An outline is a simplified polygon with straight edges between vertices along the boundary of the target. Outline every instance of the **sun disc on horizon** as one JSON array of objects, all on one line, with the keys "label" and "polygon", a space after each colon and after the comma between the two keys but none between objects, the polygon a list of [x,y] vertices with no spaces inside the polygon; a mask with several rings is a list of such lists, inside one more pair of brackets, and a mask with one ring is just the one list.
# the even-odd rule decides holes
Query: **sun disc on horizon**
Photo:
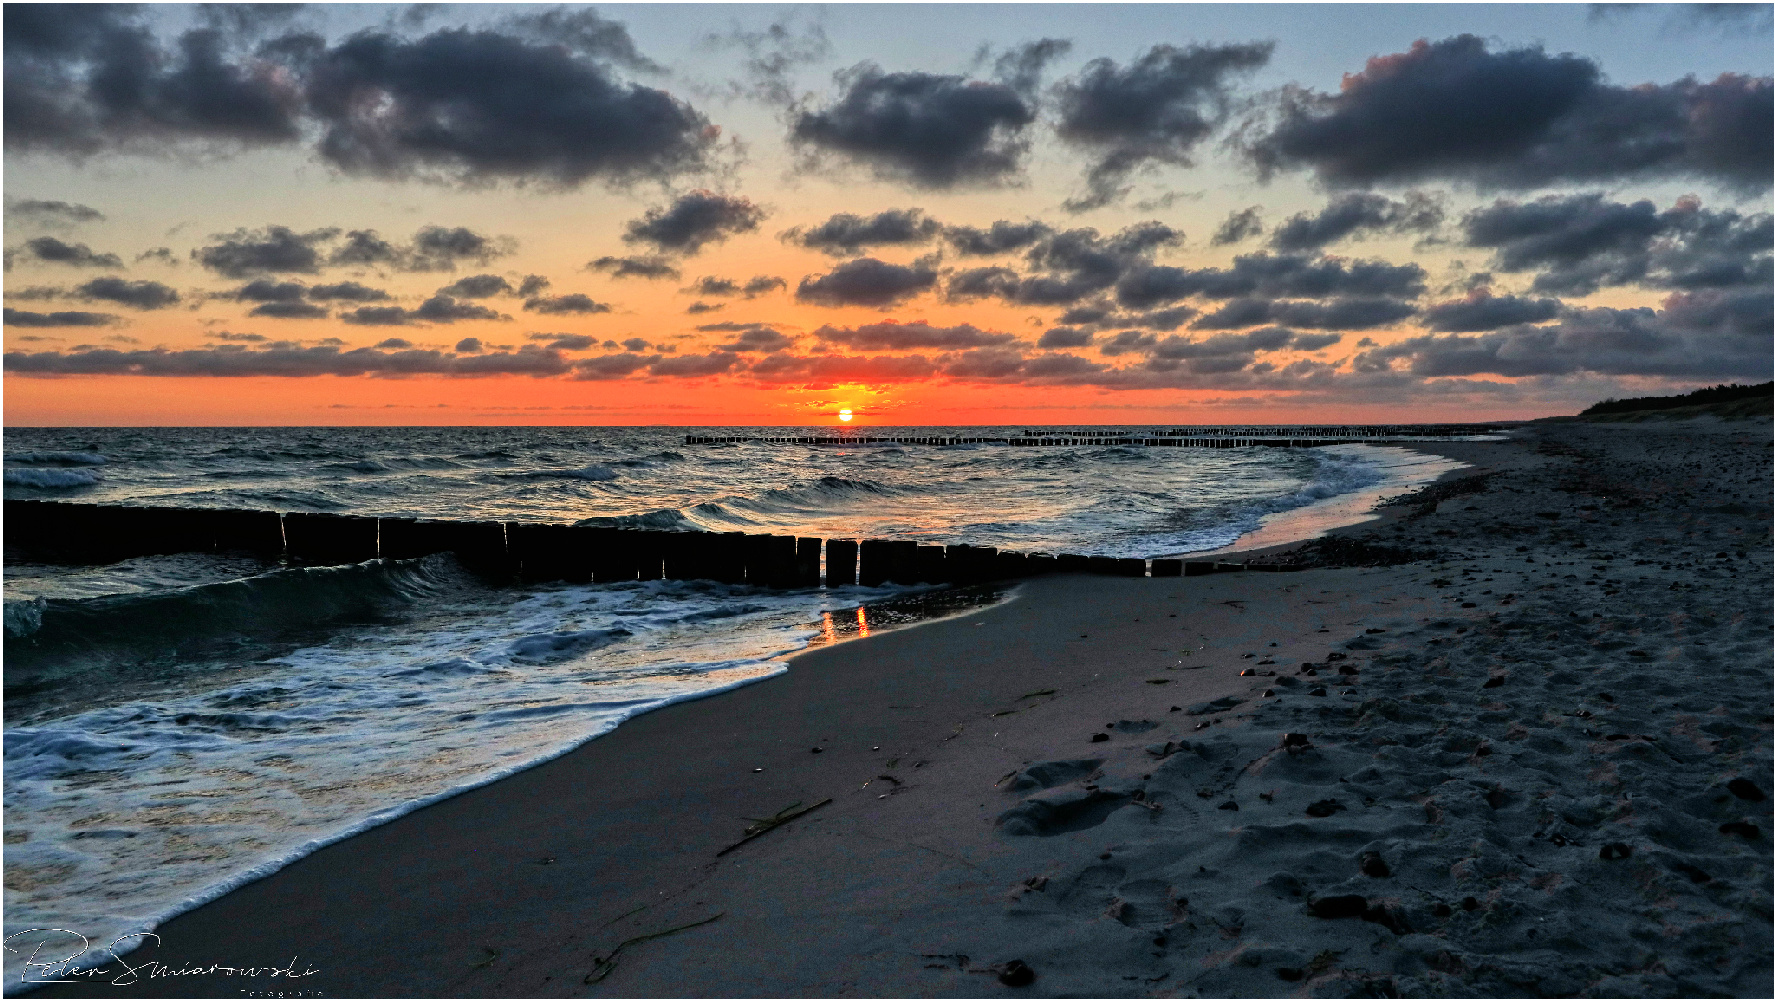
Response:
[{"label": "sun disc on horizon", "polygon": [[841,409],[838,414],[839,418],[841,422],[849,422],[852,420],[853,416],[852,410],[848,409]]}]

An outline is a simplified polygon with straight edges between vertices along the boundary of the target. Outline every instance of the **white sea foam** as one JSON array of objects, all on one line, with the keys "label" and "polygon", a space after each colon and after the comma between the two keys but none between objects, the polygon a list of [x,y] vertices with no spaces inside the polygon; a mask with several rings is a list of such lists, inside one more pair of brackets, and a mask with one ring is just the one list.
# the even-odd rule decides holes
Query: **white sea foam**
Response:
[{"label": "white sea foam", "polygon": [[5,732],[5,807],[8,847],[9,892],[6,935],[36,928],[69,928],[101,944],[143,930],[358,831],[560,755],[643,712],[766,679],[785,670],[781,655],[806,647],[822,612],[906,592],[906,588],[773,592],[701,582],[655,581],[622,585],[544,587],[510,593],[504,602],[444,603],[412,622],[343,630],[328,642],[287,653],[252,680],[185,696],[129,701]]},{"label": "white sea foam", "polygon": [[8,486],[44,489],[61,489],[93,486],[105,478],[92,468],[28,468],[8,468],[4,470],[4,484]]}]

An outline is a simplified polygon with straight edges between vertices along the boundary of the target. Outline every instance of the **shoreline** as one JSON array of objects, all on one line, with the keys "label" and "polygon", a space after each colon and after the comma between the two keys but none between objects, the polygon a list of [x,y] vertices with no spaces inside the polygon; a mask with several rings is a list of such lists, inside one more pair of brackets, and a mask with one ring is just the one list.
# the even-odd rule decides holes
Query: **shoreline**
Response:
[{"label": "shoreline", "polygon": [[[256,881],[263,879],[322,849],[425,808],[556,759],[606,735],[641,714],[684,701],[709,697],[775,677],[788,668],[789,661],[813,649],[889,630],[917,626],[982,611],[978,606],[959,611],[921,609],[913,611],[914,621],[894,621],[885,627],[855,629],[822,629],[822,634],[812,637],[803,648],[770,660],[779,669],[745,677],[686,695],[671,697],[609,720],[578,738],[562,742],[523,762],[502,766],[482,775],[419,797],[379,808],[338,827],[276,848],[253,862],[163,906],[153,917],[127,928],[129,936],[149,931]],[[1401,492],[1420,483],[1411,476],[1387,476],[1380,483],[1266,516],[1266,523],[1298,517],[1328,507],[1348,506],[1349,498]],[[1341,517],[1320,515],[1313,538],[1327,530],[1362,522],[1370,516],[1343,511]],[[888,599],[874,606],[891,613],[905,602],[920,603],[915,594]],[[994,599],[999,603],[1016,598],[1015,586],[1007,594]],[[16,993],[18,988],[8,984],[7,994]],[[1238,550],[1236,544],[1217,551]]]},{"label": "shoreline", "polygon": [[[636,948],[609,982],[620,995],[705,995],[878,993],[959,995],[1002,990],[992,976],[969,975],[981,965],[1009,961],[1009,953],[986,958],[998,924],[1022,925],[1024,959],[1042,975],[1036,989],[1108,994],[1176,989],[1177,979],[1128,987],[1124,977],[1069,979],[1057,969],[1071,946],[1027,932],[1030,925],[1091,935],[1148,933],[1146,911],[1164,916],[1176,902],[1144,901],[1128,888],[1120,917],[1049,912],[1037,906],[1079,891],[1081,873],[1109,866],[1083,862],[1084,843],[1113,837],[1138,844],[1130,816],[1150,813],[1150,824],[1223,820],[1225,812],[1196,816],[1189,798],[1164,787],[1174,754],[1154,758],[1140,747],[1151,739],[1188,740],[1201,719],[1181,709],[1229,696],[1246,701],[1206,731],[1236,743],[1271,726],[1248,713],[1253,704],[1302,701],[1288,685],[1279,698],[1250,700],[1245,652],[1275,660],[1278,673],[1301,657],[1326,658],[1332,635],[1342,645],[1352,625],[1315,613],[1304,591],[1323,586],[1333,605],[1366,621],[1390,614],[1380,602],[1405,600],[1478,627],[1516,602],[1464,592],[1474,606],[1454,609],[1441,589],[1414,582],[1428,567],[1409,566],[1365,570],[1313,570],[1284,576],[1231,574],[1182,581],[1049,578],[1025,583],[1022,597],[972,614],[795,654],[796,668],[769,684],[729,691],[721,712],[691,701],[649,712],[558,758],[340,842],[163,926],[164,955],[271,953],[294,946],[335,980],[327,989],[356,995],[583,992],[585,986],[565,970],[587,968],[589,951],[669,925],[655,896],[667,892],[677,923],[706,916],[718,905],[739,906],[714,924]],[[1101,759],[1099,788],[1083,790],[1075,778],[1019,802],[991,785],[1009,764],[1012,775],[1032,773],[1030,762],[1076,744],[1079,759]],[[1384,517],[1340,531],[1434,537],[1436,531],[1464,532],[1463,547],[1484,542],[1472,519],[1422,506],[1385,509]],[[955,967],[939,976],[856,935],[864,925],[895,941],[973,938],[974,970]],[[440,928],[414,959],[436,974],[406,981],[390,963],[396,957],[364,955],[364,929]],[[822,797],[834,802],[717,862],[711,850],[742,832],[742,816],[769,816],[788,804]],[[1524,481],[1569,458],[1534,452],[1526,441],[1469,443],[1470,455],[1511,456],[1506,468],[1455,470],[1453,477],[1501,470]],[[742,911],[769,912],[794,927],[807,922],[785,915],[796,906],[821,912],[852,936],[837,942],[803,944]],[[811,965],[723,972],[713,958],[745,953],[818,956]],[[897,873],[886,888],[852,871],[864,860],[881,871],[924,871],[931,879],[954,881],[956,864],[968,870],[955,890],[924,887]],[[1020,808],[1027,825],[1065,826],[1108,806],[1096,824],[1023,837],[1005,835],[995,820]],[[1227,990],[1250,992],[1244,971],[1275,979],[1293,958],[1260,956],[1255,965],[1232,961]],[[1023,880],[1009,874],[1045,866],[1054,870],[1056,894],[1023,890],[1007,909],[1005,893]],[[960,892],[962,918],[929,913],[929,893]],[[549,846],[551,864],[514,853],[513,841]],[[610,796],[623,803],[616,818],[587,818]],[[500,865],[497,879],[464,863],[476,855]],[[1166,805],[1165,812],[1128,808],[1136,784],[1146,802]],[[930,719],[899,718],[895,700],[928,702],[911,706]],[[484,898],[513,920],[493,921],[471,903]],[[604,823],[598,835],[562,832],[576,821]],[[834,976],[844,968],[874,976],[873,987]],[[556,871],[600,882],[596,887],[560,884]],[[1144,760],[1155,781],[1138,778],[1123,765]],[[1264,637],[1279,644],[1270,655],[1251,623],[1265,616]],[[753,757],[765,776],[756,781],[735,754]],[[1182,938],[1187,917],[1154,925]],[[1189,635],[1165,617],[1188,608]],[[228,987],[184,981],[182,995]],[[616,904],[645,900],[648,909],[633,917]],[[638,777],[644,791],[609,779],[624,772]],[[1126,847],[1105,853],[1138,857],[1157,848]],[[1318,925],[1376,927],[1375,921],[1318,921]],[[560,917],[590,910],[612,916],[580,921]],[[379,889],[369,892],[352,877],[366,870]],[[401,858],[397,871],[378,871],[379,858]],[[911,926],[897,929],[880,914],[899,913]],[[941,683],[941,705],[931,705],[931,684]],[[1061,693],[1028,699],[1021,697],[1051,686]],[[880,837],[897,829],[902,841],[884,846]],[[875,763],[903,747],[896,766]],[[1220,751],[1190,751],[1206,765]],[[1104,719],[1135,723],[1105,732]],[[1092,729],[1109,735],[1095,744],[1084,739]],[[672,890],[652,889],[649,879],[669,881]],[[477,947],[498,952],[484,966]],[[1613,434],[1587,427],[1566,434]],[[1767,421],[1758,425],[1767,451]],[[1766,581],[1767,559],[1755,565]]]}]

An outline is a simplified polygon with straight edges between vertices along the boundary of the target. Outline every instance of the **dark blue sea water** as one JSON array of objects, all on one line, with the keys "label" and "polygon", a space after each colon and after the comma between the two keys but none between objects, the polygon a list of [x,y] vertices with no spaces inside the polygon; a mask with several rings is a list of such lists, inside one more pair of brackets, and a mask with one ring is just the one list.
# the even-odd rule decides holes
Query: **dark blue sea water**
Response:
[{"label": "dark blue sea water", "polygon": [[[494,587],[467,573],[449,557],[310,569],[187,554],[95,567],[5,565],[7,928],[69,927],[99,942],[146,927],[352,832],[562,753],[646,710],[770,677],[785,670],[784,655],[845,635],[1005,597],[928,588],[842,588],[779,592],[699,581]],[[684,434],[771,434],[763,428],[299,428],[293,429],[9,429],[4,449],[6,496],[301,511],[598,523],[993,545],[1014,550],[1143,556],[1209,551],[1260,531],[1266,543],[1300,537],[1361,517],[1380,496],[1412,489],[1455,465],[1392,447],[1190,449],[1122,447],[684,445]],[[917,434],[984,436],[978,428],[919,428]]]}]

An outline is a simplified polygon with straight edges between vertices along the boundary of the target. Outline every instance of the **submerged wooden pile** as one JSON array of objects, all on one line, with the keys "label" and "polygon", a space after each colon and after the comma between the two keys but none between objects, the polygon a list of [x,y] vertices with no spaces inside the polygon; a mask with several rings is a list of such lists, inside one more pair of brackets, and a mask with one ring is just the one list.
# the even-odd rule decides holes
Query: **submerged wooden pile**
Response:
[{"label": "submerged wooden pile", "polygon": [[[776,588],[925,583],[965,584],[1017,579],[1047,573],[1083,573],[1129,577],[1178,577],[1247,569],[1240,563],[1025,553],[971,545],[923,545],[914,541],[828,539],[734,532],[675,531],[510,521],[453,521],[315,513],[11,500],[5,501],[7,559],[100,565],[138,556],[198,552],[237,553],[299,565],[342,565],[374,559],[410,559],[449,551],[472,571],[497,580],[592,582],[699,579]],[[1290,567],[1253,565],[1249,568],[1275,571]]]}]

